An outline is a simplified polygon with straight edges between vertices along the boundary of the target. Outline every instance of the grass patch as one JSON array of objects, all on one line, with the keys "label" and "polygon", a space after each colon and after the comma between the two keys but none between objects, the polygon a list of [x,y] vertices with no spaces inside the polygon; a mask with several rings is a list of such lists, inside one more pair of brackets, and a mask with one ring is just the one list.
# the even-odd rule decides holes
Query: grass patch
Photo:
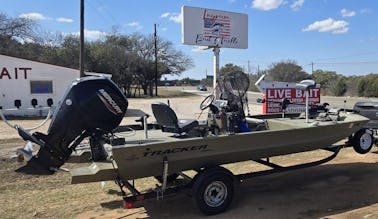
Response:
[{"label": "grass patch", "polygon": [[[99,203],[117,200],[121,198],[116,195],[108,195],[100,188],[99,183],[91,183],[79,185],[70,185],[70,173],[62,172],[48,176],[36,176],[24,175],[13,171],[23,164],[12,160],[0,160],[1,169],[0,190],[0,203],[1,207],[0,212],[1,218],[30,218],[34,217],[43,218],[72,218],[76,215],[82,212],[93,209],[100,208]],[[111,186],[113,184],[108,182],[107,186]],[[113,189],[117,189],[115,185]]]},{"label": "grass patch", "polygon": [[184,92],[181,90],[176,90],[164,88],[160,88],[159,90],[158,88],[158,97],[183,97],[194,96],[194,94],[188,92]]},{"label": "grass patch", "polygon": [[[124,212],[122,201],[122,197],[120,196],[119,187],[113,182],[107,181],[103,189],[99,183],[91,183],[72,185],[70,183],[70,173],[59,171],[53,175],[43,176],[39,176],[27,175],[15,172],[14,170],[25,164],[9,159],[2,159],[0,162],[0,197],[0,212],[1,218],[72,218],[84,212],[91,211],[100,212],[115,208],[120,213]],[[152,177],[136,180],[137,187],[142,191],[152,187],[157,182]]]},{"label": "grass patch", "polygon": [[[195,94],[187,92],[184,92],[184,88],[172,87],[158,87],[158,94],[157,98],[163,98],[182,97],[186,97],[195,96]],[[135,96],[127,97],[130,98],[156,98],[156,96],[151,97],[146,95],[136,93],[136,95]],[[155,92],[155,88],[153,91]]]}]

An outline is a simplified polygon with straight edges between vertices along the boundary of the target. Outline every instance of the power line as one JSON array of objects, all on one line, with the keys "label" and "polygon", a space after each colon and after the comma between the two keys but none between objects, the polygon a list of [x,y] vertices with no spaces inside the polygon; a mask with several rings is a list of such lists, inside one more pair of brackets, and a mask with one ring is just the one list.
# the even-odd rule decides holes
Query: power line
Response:
[{"label": "power line", "polygon": [[374,51],[375,52],[368,52],[360,53],[352,54],[344,56],[337,57],[323,58],[317,59],[313,61],[317,62],[315,61],[327,60],[336,59],[347,58],[366,55],[371,55],[378,54],[378,52]]},{"label": "power line", "polygon": [[101,8],[103,8],[109,16],[113,21],[113,23],[114,21],[116,25],[120,25],[120,24],[117,19],[116,20],[112,13],[109,12],[102,2],[102,0],[99,0],[99,1]]},{"label": "power line", "polygon": [[[120,26],[120,24],[112,15],[106,8],[102,3],[101,0],[98,1],[99,6],[99,7],[96,7],[92,4],[94,2],[92,1],[86,1],[88,0],[84,1],[92,8],[93,12],[94,12],[98,15],[105,21],[110,25],[116,25]],[[99,10],[99,8],[103,9],[103,11]],[[105,15],[106,13],[106,17]]]},{"label": "power line", "polygon": [[320,63],[322,62],[315,62],[311,64],[322,65],[351,65],[368,64],[378,64],[378,61],[357,61],[353,62],[326,62]]}]

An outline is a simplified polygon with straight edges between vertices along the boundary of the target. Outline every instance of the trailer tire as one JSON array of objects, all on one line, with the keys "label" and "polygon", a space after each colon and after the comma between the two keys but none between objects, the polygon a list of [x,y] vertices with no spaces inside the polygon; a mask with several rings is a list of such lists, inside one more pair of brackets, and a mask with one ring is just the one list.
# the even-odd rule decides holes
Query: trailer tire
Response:
[{"label": "trailer tire", "polygon": [[219,167],[214,167],[201,172],[195,179],[192,189],[193,195],[193,199],[200,211],[207,215],[214,215],[223,212],[228,208],[231,203],[233,196],[234,189],[233,184],[233,174],[225,168]]},{"label": "trailer tire", "polygon": [[351,140],[354,149],[357,153],[364,154],[368,153],[371,149],[374,142],[373,136],[370,130],[366,129],[361,129],[355,133]]}]

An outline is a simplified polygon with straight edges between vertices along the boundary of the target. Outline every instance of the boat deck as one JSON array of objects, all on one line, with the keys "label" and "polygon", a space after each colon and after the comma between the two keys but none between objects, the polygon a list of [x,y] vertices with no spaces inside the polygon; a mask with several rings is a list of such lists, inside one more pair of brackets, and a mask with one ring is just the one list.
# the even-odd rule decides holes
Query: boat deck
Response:
[{"label": "boat deck", "polygon": [[[144,131],[126,132],[120,133],[115,135],[118,137],[123,137],[127,140],[126,141],[125,145],[122,145],[122,147],[127,146],[133,146],[150,144],[154,144],[160,142],[171,142],[189,138],[191,137],[183,136],[178,136],[173,133],[165,132],[163,132],[159,129],[149,129],[147,133],[147,139]],[[117,148],[117,146],[113,146],[113,148]]]}]

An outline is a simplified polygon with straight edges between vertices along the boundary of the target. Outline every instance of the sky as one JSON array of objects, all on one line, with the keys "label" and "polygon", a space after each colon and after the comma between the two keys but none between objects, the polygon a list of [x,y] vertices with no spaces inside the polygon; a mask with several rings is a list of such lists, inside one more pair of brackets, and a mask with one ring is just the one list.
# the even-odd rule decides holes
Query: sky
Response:
[{"label": "sky", "polygon": [[[346,76],[355,75],[365,75],[371,73],[378,73],[378,0],[223,0],[85,0],[85,40],[95,40],[102,39],[116,27],[121,34],[132,34],[137,32],[148,35],[154,33],[154,24],[157,24],[157,34],[162,38],[171,41],[176,49],[181,51],[194,60],[194,67],[184,72],[178,77],[169,75],[168,79],[189,77],[197,79],[201,79],[213,74],[214,64],[214,55],[212,49],[202,50],[195,46],[182,44],[181,39],[182,18],[181,11],[181,6],[188,6],[246,14],[248,18],[248,49],[220,48],[220,66],[230,63],[240,66],[248,73],[255,73],[259,70],[267,69],[274,63],[290,60],[295,60],[308,74],[317,69],[337,72]],[[65,34],[72,33],[78,33],[80,29],[80,0],[0,0],[0,11],[11,17],[22,17],[36,20],[41,28],[51,33],[57,32]]]}]

